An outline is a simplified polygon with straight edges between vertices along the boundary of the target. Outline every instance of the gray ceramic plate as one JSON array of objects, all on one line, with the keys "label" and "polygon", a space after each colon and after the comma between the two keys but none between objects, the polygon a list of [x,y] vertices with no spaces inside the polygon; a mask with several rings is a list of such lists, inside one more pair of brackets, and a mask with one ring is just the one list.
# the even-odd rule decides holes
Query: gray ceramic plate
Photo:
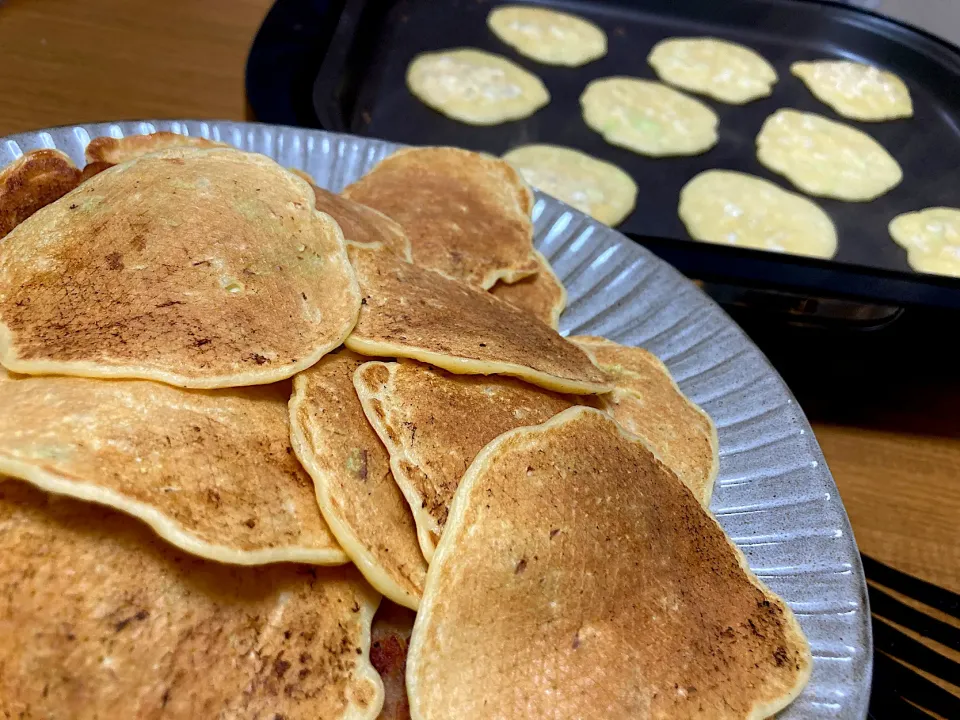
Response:
[{"label": "gray ceramic plate", "polygon": [[[804,414],[767,360],[732,320],[688,280],[640,246],[549,197],[540,195],[535,207],[536,242],[569,290],[569,305],[561,320],[562,333],[602,335],[621,343],[644,346],[664,359],[685,393],[709,412],[719,428],[721,468],[711,508],[724,528],[745,553],[754,572],[790,603],[809,639],[815,660],[811,683],[781,718],[862,718],[866,715],[872,666],[872,645],[864,578],[855,541],[835,485]],[[60,148],[81,165],[88,140],[99,135],[121,136],[164,130],[208,137],[272,156],[284,165],[306,170],[322,185],[335,191],[361,176],[396,146],[384,142],[303,129],[230,122],[159,121],[84,125],[23,134],[0,140],[0,168],[33,147]]]}]

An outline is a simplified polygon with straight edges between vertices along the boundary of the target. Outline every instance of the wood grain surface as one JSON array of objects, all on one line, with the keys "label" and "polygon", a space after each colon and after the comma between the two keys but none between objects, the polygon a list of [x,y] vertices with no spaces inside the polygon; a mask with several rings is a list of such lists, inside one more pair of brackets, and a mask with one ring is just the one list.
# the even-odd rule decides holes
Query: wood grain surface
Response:
[{"label": "wood grain surface", "polygon": [[[249,45],[272,0],[9,0],[0,3],[0,136],[41,127],[91,121],[175,117],[246,119],[242,77]],[[861,551],[897,568],[958,592],[960,585],[960,388],[942,391],[927,408],[908,392],[895,395],[877,411],[885,420],[877,424],[870,413],[846,414],[841,422],[814,419],[814,427],[847,508]]]}]

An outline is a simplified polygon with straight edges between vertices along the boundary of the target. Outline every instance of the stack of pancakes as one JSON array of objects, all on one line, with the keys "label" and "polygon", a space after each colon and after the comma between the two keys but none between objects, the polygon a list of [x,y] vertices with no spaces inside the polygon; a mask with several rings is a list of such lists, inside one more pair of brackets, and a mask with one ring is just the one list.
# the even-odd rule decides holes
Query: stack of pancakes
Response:
[{"label": "stack of pancakes", "polygon": [[789,608],[757,579],[707,509],[717,470],[717,436],[709,417],[681,393],[666,369],[651,353],[594,337],[564,338],[556,330],[566,291],[532,243],[532,192],[505,161],[449,147],[400,150],[338,195],[264,157],[201,139],[159,134],[91,141],[82,171],[57,150],[32,151],[0,173],[0,635],[0,715],[14,717],[482,718],[487,717],[766,717],[791,702],[810,676],[810,650]]}]

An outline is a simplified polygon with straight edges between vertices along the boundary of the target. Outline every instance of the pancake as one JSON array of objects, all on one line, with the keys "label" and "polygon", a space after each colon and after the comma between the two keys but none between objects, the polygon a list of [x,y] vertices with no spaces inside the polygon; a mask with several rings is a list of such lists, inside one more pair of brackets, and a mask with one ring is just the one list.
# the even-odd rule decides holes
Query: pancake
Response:
[{"label": "pancake", "polygon": [[289,564],[258,568],[231,567],[185,555],[154,536],[136,520],[99,506],[68,499],[56,500],[16,480],[0,481],[0,606],[0,706],[8,716],[84,720],[103,718],[283,717],[291,720],[376,718],[383,698],[382,685],[369,661],[370,626],[379,598],[352,566],[325,569]]},{"label": "pancake", "polygon": [[408,609],[384,600],[378,609],[373,621],[371,636],[370,660],[380,676],[384,686],[384,702],[378,720],[410,720],[410,713],[405,684],[406,657],[411,634],[415,619],[415,613]]},{"label": "pancake", "polygon": [[774,714],[796,697],[809,678],[812,661],[807,643],[789,608],[750,572],[742,555],[682,483],[641,443],[597,410],[579,407],[567,410],[542,426],[507,432],[485,448],[467,471],[454,500],[446,528],[430,568],[407,659],[407,687],[412,717],[424,720],[453,717],[560,718],[587,717],[646,717],[763,718]]},{"label": "pancake", "polygon": [[609,77],[590,81],[580,98],[584,121],[592,129],[601,134],[608,143],[653,157],[693,155],[702,153],[717,144],[718,117],[708,106],[660,83],[629,77]]},{"label": "pancake", "polygon": [[39,210],[58,199],[78,185],[81,180],[81,173],[66,154],[58,150],[41,149],[29,151],[0,170],[0,240],[18,225]]},{"label": "pancake", "polygon": [[81,182],[85,181],[109,168],[114,166],[114,164],[97,160],[96,162],[87,163],[81,171]]},{"label": "pancake", "polygon": [[411,93],[427,106],[455,120],[472,125],[485,126],[528,117],[549,102],[550,96],[542,81],[535,75],[502,56],[475,49],[461,48],[418,54],[407,69],[406,84]]},{"label": "pancake", "polygon": [[434,365],[458,374],[511,375],[548,389],[577,394],[589,394],[609,391],[604,373],[594,366],[588,355],[547,326],[525,312],[482,292],[433,272],[402,261],[387,251],[366,246],[350,245],[348,251],[361,288],[363,304],[357,325],[345,342],[349,349],[366,356],[408,358]]},{"label": "pancake", "polygon": [[719,468],[719,445],[716,428],[709,415],[682,393],[666,367],[655,355],[641,348],[624,346],[599,337],[582,336],[569,338],[592,354],[598,366],[607,372],[616,388],[612,393],[597,396],[594,405],[609,414],[625,429],[641,438],[693,493],[704,507],[708,507]]},{"label": "pancake", "polygon": [[744,173],[722,170],[707,170],[696,175],[681,189],[678,213],[691,237],[698,241],[813,257],[832,258],[837,250],[837,231],[830,217],[812,200],[788,191],[765,179]]},{"label": "pancake", "polygon": [[558,328],[560,316],[567,303],[567,293],[562,283],[553,271],[548,261],[540,252],[535,250],[534,253],[540,268],[536,274],[512,284],[499,282],[489,291],[493,296],[531,314],[542,322],[555,329]]},{"label": "pancake", "polygon": [[806,194],[853,202],[870,201],[887,192],[902,180],[902,170],[894,158],[876,141],[865,133],[851,126],[830,120],[819,115],[782,108],[766,119],[756,139],[758,160],[767,168],[782,175]]},{"label": "pancake", "polygon": [[845,60],[820,60],[809,62],[795,62],[790,67],[791,73],[801,79],[815,97],[841,115],[858,121],[881,121],[911,117],[913,113],[912,102],[908,88],[900,78],[894,74],[869,65]]},{"label": "pancake", "polygon": [[339,225],[346,241],[362,244],[380,243],[405,260],[410,261],[412,256],[410,242],[401,226],[383,213],[317,186],[310,175],[297,169],[290,170],[311,184],[316,198],[315,208],[331,216]]},{"label": "pancake", "polygon": [[12,371],[29,374],[61,374],[108,378],[144,378],[186,387],[209,388],[261,384],[282,380],[311,365],[342,342],[356,321],[360,298],[338,226],[328,216],[313,209],[314,197],[309,185],[264,156],[224,148],[206,149],[179,148],[144,156],[102,172],[20,224],[0,243],[0,362]]},{"label": "pancake", "polygon": [[161,131],[143,135],[132,135],[120,138],[101,136],[90,141],[85,151],[85,157],[88,164],[99,163],[120,164],[140,157],[146,154],[174,148],[201,148],[228,147],[226,144],[201,137],[183,135],[166,131]]},{"label": "pancake", "polygon": [[709,37],[693,38],[668,38],[657,43],[648,56],[648,61],[662,81],[688,91],[708,96],[725,103],[744,104],[758,98],[769,96],[778,78],[775,69],[757,52],[740,44]]},{"label": "pancake", "polygon": [[453,148],[434,147],[402,150],[385,159],[363,178],[342,191],[345,197],[378,210],[399,223],[409,238],[412,246],[412,262],[483,289],[489,289],[499,280],[514,282],[535,272],[539,268],[531,258],[533,229],[530,216],[534,196],[518,172],[505,161],[486,155]]},{"label": "pancake", "polygon": [[575,15],[542,8],[506,5],[495,8],[487,17],[487,25],[498,38],[524,56],[545,64],[572,67],[580,66],[607,55],[607,38],[603,30],[593,23]]},{"label": "pancake", "polygon": [[289,561],[338,565],[348,560],[318,510],[311,480],[296,460],[290,447],[286,384],[230,391],[190,391],[147,381],[103,381],[65,377],[16,377],[0,373],[0,473],[23,479],[47,491],[107,505],[141,518],[167,541],[190,553],[221,562],[249,565]]},{"label": "pancake", "polygon": [[393,473],[413,512],[424,557],[430,560],[447,519],[450,503],[465,470],[484,446],[502,433],[522,426],[540,424],[574,404],[570,399],[509,378],[457,376],[429,366],[408,362],[399,363],[371,362],[360,367],[354,377],[356,389],[368,419],[388,449]]},{"label": "pancake", "polygon": [[397,603],[415,609],[422,594],[426,565],[418,544],[416,527],[408,505],[391,472],[389,455],[366,419],[353,384],[353,374],[366,360],[345,349],[325,357],[315,366],[297,376],[294,381],[294,393],[290,401],[291,439],[296,454],[313,479],[320,509],[340,544],[374,588]]},{"label": "pancake", "polygon": [[920,272],[960,277],[960,209],[945,207],[935,207],[915,212],[898,215],[889,224],[889,231],[893,240],[907,251],[908,262],[912,268]]},{"label": "pancake", "polygon": [[617,225],[634,209],[637,193],[637,186],[629,175],[615,165],[600,160],[574,149],[545,144],[521,145],[502,156],[515,167],[529,184],[610,226]]}]

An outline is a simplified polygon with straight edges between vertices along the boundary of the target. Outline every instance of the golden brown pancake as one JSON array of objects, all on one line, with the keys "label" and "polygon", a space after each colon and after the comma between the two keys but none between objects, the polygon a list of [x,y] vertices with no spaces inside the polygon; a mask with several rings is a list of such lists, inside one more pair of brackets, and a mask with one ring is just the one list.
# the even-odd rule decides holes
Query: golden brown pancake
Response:
[{"label": "golden brown pancake", "polygon": [[588,355],[547,326],[522,311],[483,292],[433,272],[402,261],[384,249],[350,244],[348,250],[363,296],[360,318],[345,344],[352,350],[367,356],[412,358],[461,374],[493,374],[512,375],[549,389],[578,395],[610,391],[605,374],[594,365]]},{"label": "golden brown pancake", "polygon": [[151,379],[187,387],[222,387],[274,383],[314,364],[323,354],[341,344],[355,322],[361,299],[337,224],[313,208],[314,196],[309,185],[264,156],[225,148],[206,149],[178,148],[140,157],[100,173],[16,227],[0,245],[0,362],[14,372]]},{"label": "golden brown pancake", "polygon": [[290,449],[288,412],[289,384],[224,391],[190,391],[147,381],[102,381],[79,378],[10,376],[0,369],[0,473],[15,476],[48,491],[111,506],[140,518],[166,540],[193,554],[227,563],[254,564],[289,561],[336,565],[348,561],[317,508],[312,482]]},{"label": "golden brown pancake", "polygon": [[290,169],[293,173],[309,182],[315,194],[317,209],[330,215],[339,225],[346,241],[362,244],[381,243],[397,255],[408,261],[412,260],[410,242],[400,225],[382,213],[317,186],[310,175],[298,169]]},{"label": "golden brown pancake", "polygon": [[509,378],[454,375],[429,366],[411,362],[396,363],[370,362],[360,367],[353,379],[367,417],[389,451],[393,473],[414,514],[421,548],[427,560],[431,558],[446,521],[451,501],[464,472],[483,447],[502,433],[523,426],[540,424],[574,404],[571,399]]},{"label": "golden brown pancake", "polygon": [[88,164],[101,162],[117,165],[142,156],[146,154],[174,148],[201,148],[228,147],[226,144],[201,137],[190,136],[164,131],[143,135],[134,135],[118,138],[103,136],[92,139],[84,152]]},{"label": "golden brown pancake", "polygon": [[629,717],[765,718],[792,702],[808,680],[812,662],[807,642],[789,608],[750,572],[743,557],[709,513],[644,444],[598,410],[580,407],[567,410],[543,425],[506,433],[490,444],[476,457],[457,490],[446,529],[432,561],[407,660],[407,688],[413,718],[484,717],[532,718]]},{"label": "golden brown pancake", "polygon": [[396,602],[415,610],[422,594],[426,565],[418,544],[413,516],[391,472],[389,455],[367,420],[353,384],[353,374],[367,359],[342,349],[325,357],[315,366],[297,376],[294,381],[294,393],[290,401],[291,439],[296,454],[313,479],[320,509],[340,544],[374,588]]},{"label": "golden brown pancake", "polygon": [[534,251],[539,267],[536,274],[512,284],[499,282],[489,291],[496,297],[516,307],[529,313],[554,329],[558,328],[560,316],[567,303],[567,293],[562,283],[553,271],[547,259],[538,251]]},{"label": "golden brown pancake", "polygon": [[308,719],[323,718],[375,718],[383,699],[382,685],[368,659],[371,621],[379,599],[353,567],[319,568],[287,563],[258,569],[229,566],[185,555],[153,535],[136,520],[98,505],[51,497],[17,480],[0,480],[0,638],[0,707],[8,716],[79,720],[102,718],[204,718],[223,717]]},{"label": "golden brown pancake", "polygon": [[42,149],[27,152],[0,171],[0,239],[7,235],[12,229],[39,210],[58,199],[78,185],[81,180],[81,173],[66,154],[58,150]]},{"label": "golden brown pancake", "polygon": [[401,149],[384,160],[364,177],[344,190],[344,196],[380,211],[399,223],[411,240],[413,263],[487,290],[499,280],[514,282],[537,271],[537,264],[531,256],[533,231],[530,216],[534,196],[518,172],[504,160],[483,154],[447,147]]},{"label": "golden brown pancake", "polygon": [[406,657],[415,617],[415,612],[384,599],[381,603],[374,618],[371,634],[370,661],[379,674],[384,685],[384,702],[378,720],[410,720],[410,713],[405,684]]},{"label": "golden brown pancake", "polygon": [[611,393],[599,396],[591,403],[609,414],[626,429],[645,440],[660,458],[691,490],[704,506],[708,508],[719,467],[719,444],[716,429],[708,414],[685,396],[676,384],[665,365],[653,354],[641,348],[620,345],[600,337],[582,336],[569,338],[592,354],[598,366],[607,372],[616,389]]},{"label": "golden brown pancake", "polygon": [[114,164],[97,160],[96,162],[87,163],[81,173],[81,182],[85,181],[109,168],[114,166]]}]

